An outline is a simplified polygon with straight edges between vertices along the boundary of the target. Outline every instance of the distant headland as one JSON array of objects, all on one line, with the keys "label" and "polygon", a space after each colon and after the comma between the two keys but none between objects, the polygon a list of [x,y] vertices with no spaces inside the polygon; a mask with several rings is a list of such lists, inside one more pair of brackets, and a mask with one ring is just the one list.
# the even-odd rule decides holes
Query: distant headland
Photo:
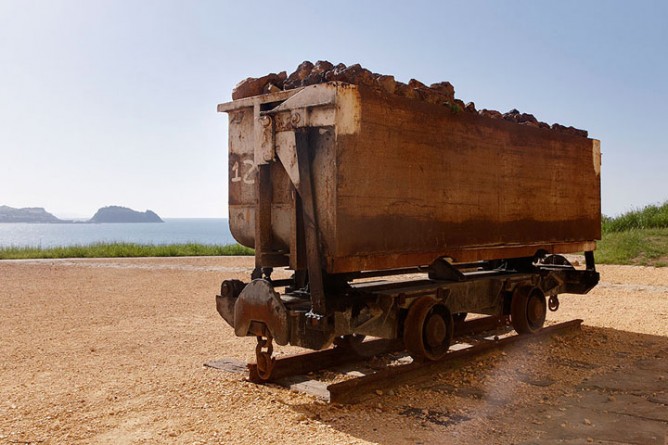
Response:
[{"label": "distant headland", "polygon": [[50,223],[48,224],[66,223],[160,223],[164,222],[156,213],[150,210],[143,212],[136,211],[129,208],[118,206],[109,206],[100,208],[90,220],[82,221],[63,220],[58,218],[41,207],[27,208],[14,208],[3,205],[0,208],[0,223]]},{"label": "distant headland", "polygon": [[65,223],[70,221],[61,220],[52,214],[48,212],[43,208],[38,207],[22,208],[14,208],[3,205],[0,208],[0,223]]}]

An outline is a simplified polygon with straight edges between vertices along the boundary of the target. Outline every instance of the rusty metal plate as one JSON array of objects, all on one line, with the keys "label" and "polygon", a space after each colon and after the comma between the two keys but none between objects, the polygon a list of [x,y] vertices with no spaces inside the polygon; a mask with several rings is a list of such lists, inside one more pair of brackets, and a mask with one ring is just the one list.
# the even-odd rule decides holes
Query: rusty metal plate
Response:
[{"label": "rusty metal plate", "polygon": [[249,330],[253,322],[263,323],[271,334],[278,345],[287,345],[289,337],[288,313],[278,294],[267,280],[260,279],[256,279],[246,286],[239,296],[235,305],[235,313],[234,317],[235,325],[235,333],[237,336],[258,335],[257,333],[250,333]]}]

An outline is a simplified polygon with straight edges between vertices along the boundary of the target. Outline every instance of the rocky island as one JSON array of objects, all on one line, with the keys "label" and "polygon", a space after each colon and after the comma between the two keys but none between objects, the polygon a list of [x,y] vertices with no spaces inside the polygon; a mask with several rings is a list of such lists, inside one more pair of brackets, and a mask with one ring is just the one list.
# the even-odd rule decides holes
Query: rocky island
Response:
[{"label": "rocky island", "polygon": [[0,223],[68,223],[72,221],[61,220],[41,207],[15,208],[3,205],[0,208]]},{"label": "rocky island", "polygon": [[145,212],[140,212],[124,207],[114,206],[100,208],[88,222],[93,223],[160,223],[164,222],[156,213],[150,210],[146,210]]},{"label": "rocky island", "polygon": [[109,223],[160,223],[164,222],[156,213],[150,210],[143,212],[136,211],[129,208],[118,206],[108,206],[99,209],[92,218],[86,221],[61,220],[41,207],[15,208],[4,205],[0,205],[0,223]]}]

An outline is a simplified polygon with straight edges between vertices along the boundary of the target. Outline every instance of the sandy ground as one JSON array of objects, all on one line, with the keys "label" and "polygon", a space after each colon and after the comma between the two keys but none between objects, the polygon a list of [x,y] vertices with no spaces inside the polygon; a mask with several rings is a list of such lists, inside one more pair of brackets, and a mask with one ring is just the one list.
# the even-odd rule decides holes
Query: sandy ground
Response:
[{"label": "sandy ground", "polygon": [[[146,259],[0,261],[0,443],[86,444],[163,443],[191,444],[242,443],[340,444],[523,443],[665,443],[668,426],[668,269],[601,265],[602,282],[589,296],[562,296],[560,311],[548,314],[550,323],[579,317],[586,320],[582,331],[493,352],[455,369],[445,369],[419,385],[385,388],[362,403],[350,406],[328,405],[312,397],[275,386],[258,386],[245,382],[241,375],[203,367],[204,362],[220,358],[251,359],[255,340],[237,338],[215,311],[214,297],[223,278],[247,278],[252,262],[250,258],[172,258]],[[282,353],[295,351],[281,347]]]}]

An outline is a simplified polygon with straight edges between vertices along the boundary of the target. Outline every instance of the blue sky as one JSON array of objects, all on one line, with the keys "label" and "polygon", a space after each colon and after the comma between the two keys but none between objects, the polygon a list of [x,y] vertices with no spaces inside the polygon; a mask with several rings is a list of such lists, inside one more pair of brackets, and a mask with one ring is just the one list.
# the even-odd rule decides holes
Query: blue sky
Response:
[{"label": "blue sky", "polygon": [[45,207],[60,217],[90,216],[102,205],[124,205],[140,210],[151,209],[165,217],[223,217],[227,215],[227,117],[215,112],[215,104],[230,100],[231,90],[240,79],[284,70],[291,71],[303,60],[359,63],[375,72],[393,74],[402,82],[414,78],[426,83],[449,80],[462,100],[502,111],[517,108],[550,123],[557,122],[589,130],[590,136],[601,140],[603,155],[602,200],[604,213],[613,215],[639,206],[668,200],[668,143],[665,135],[668,117],[668,1],[570,1],[416,1],[258,2],[242,1],[0,0],[0,205]]}]

